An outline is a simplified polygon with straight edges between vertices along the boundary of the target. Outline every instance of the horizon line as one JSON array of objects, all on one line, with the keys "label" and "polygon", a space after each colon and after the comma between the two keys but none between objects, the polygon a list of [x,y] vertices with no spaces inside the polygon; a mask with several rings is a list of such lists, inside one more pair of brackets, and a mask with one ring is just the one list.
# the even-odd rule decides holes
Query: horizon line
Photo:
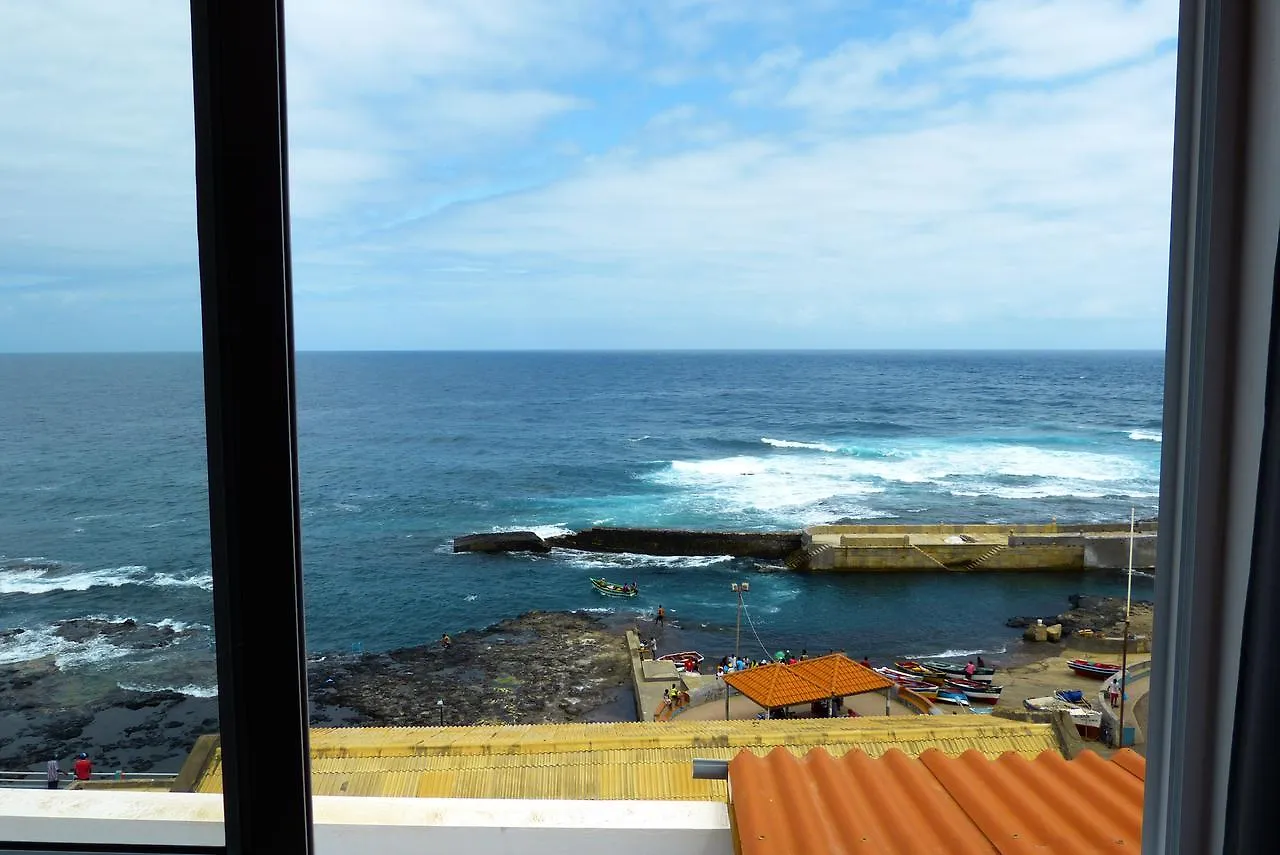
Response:
[{"label": "horizon line", "polygon": [[[557,354],[884,354],[1075,354],[1165,353],[1166,347],[1037,348],[1016,347],[952,348],[918,348],[896,347],[868,348],[667,348],[647,347],[625,348],[442,348],[295,349],[295,354],[529,354],[534,353]],[[203,355],[203,349],[179,350],[152,350],[0,351],[0,357],[13,356],[114,356]]]}]

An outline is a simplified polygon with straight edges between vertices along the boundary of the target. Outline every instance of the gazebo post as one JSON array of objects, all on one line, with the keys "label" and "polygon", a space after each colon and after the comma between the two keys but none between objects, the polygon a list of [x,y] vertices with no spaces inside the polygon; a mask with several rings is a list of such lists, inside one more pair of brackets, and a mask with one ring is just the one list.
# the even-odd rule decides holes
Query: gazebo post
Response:
[{"label": "gazebo post", "polygon": [[886,716],[891,716],[891,688],[887,686],[885,690],[886,706]]}]

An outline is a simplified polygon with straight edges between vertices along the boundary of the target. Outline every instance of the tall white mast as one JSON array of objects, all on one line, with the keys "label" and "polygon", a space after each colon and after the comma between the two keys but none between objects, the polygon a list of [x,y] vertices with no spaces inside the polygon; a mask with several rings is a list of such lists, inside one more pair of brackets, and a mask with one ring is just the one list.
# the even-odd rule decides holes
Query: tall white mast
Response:
[{"label": "tall white mast", "polygon": [[1133,569],[1133,560],[1136,518],[1136,508],[1131,507],[1131,525],[1129,542],[1127,578],[1128,577],[1125,618],[1126,622],[1129,620],[1132,589]]}]

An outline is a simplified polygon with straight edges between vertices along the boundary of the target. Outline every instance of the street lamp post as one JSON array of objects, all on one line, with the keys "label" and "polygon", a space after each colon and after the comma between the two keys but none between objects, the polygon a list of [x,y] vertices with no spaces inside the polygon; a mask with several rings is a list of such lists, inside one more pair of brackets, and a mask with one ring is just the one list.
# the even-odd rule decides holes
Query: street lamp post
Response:
[{"label": "street lamp post", "polygon": [[440,726],[443,727],[444,725],[444,703],[443,699],[438,699],[436,705],[438,709],[439,715]]},{"label": "street lamp post", "polygon": [[[739,657],[740,648],[741,623],[743,604],[743,594],[750,591],[749,583],[744,581],[740,583],[732,583],[731,588],[737,595],[737,617],[735,641],[735,652],[733,664],[735,668]],[[729,720],[730,714],[729,699],[729,687],[726,681],[725,686],[725,720]]]}]

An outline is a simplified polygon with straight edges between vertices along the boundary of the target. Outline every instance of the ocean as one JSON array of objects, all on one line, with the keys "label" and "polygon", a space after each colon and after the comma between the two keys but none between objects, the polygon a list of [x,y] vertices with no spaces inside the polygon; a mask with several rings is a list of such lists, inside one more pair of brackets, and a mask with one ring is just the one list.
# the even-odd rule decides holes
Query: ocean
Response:
[{"label": "ocean", "polygon": [[[838,575],[763,573],[749,560],[572,554],[486,556],[450,552],[455,534],[520,528],[550,534],[597,525],[766,530],[840,521],[963,522],[1118,522],[1155,515],[1158,501],[1163,357],[1158,353],[665,352],[661,353],[302,353],[297,362],[307,636],[310,652],[376,650],[423,643],[531,610],[588,610],[621,624],[665,606],[679,627],[672,639],[716,657],[733,650],[737,601],[730,583],[748,580],[742,653],[842,649],[857,657],[1013,655],[1020,636],[1003,624],[1009,616],[1060,612],[1069,593],[1124,594],[1123,573],[1026,573]],[[196,355],[0,355],[0,663],[48,657],[94,684],[213,695],[211,600],[200,356]],[[137,651],[100,637],[74,642],[54,632],[59,621],[89,617],[133,620],[183,630],[166,646]],[[589,574],[640,584],[637,600],[605,600],[589,588]],[[1134,597],[1150,598],[1152,580],[1139,577]]]}]

